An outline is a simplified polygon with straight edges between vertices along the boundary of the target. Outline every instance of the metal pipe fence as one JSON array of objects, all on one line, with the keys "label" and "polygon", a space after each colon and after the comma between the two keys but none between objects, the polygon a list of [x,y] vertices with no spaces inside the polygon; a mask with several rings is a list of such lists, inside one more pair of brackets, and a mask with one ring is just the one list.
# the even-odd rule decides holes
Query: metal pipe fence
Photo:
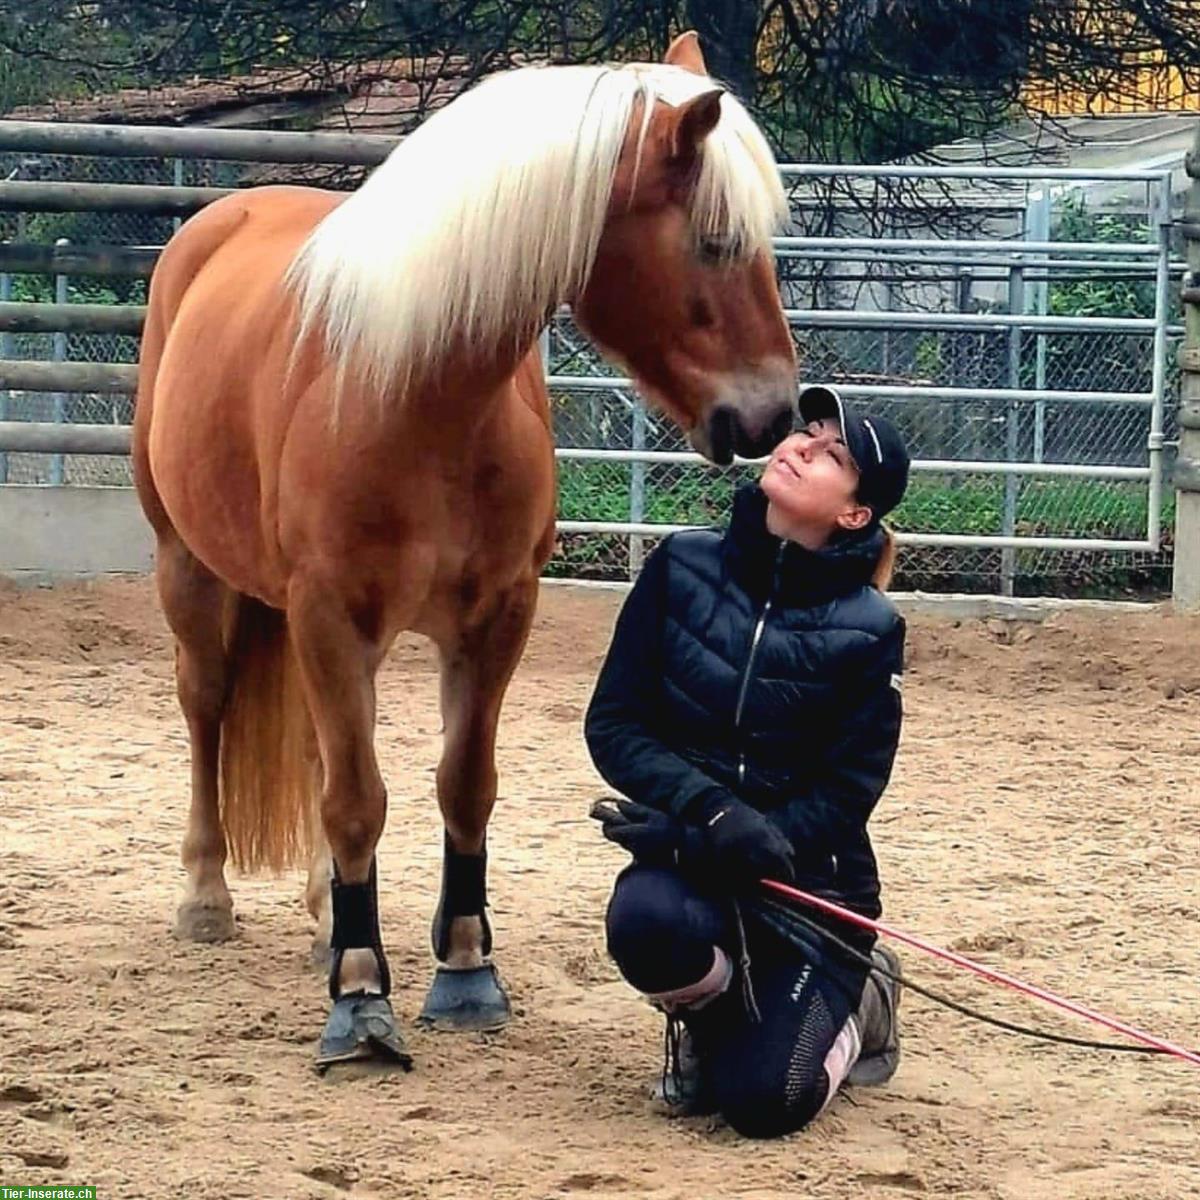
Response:
[{"label": "metal pipe fence", "polygon": [[[1170,340],[1178,334],[1170,283],[1180,264],[1169,243],[1169,177],[1163,171],[959,170],[784,166],[780,173],[810,182],[837,174],[873,179],[979,179],[1037,182],[1039,192],[1023,197],[1006,230],[996,223],[961,234],[888,236],[887,229],[856,230],[853,204],[837,232],[794,230],[776,242],[781,280],[806,379],[834,382],[848,398],[880,408],[900,425],[917,454],[908,498],[898,513],[902,585],[939,589],[1099,593],[1162,592],[1168,581],[1173,547],[1162,531],[1172,503],[1162,484],[1170,446]],[[560,447],[562,573],[614,577],[626,571],[625,550],[682,525],[718,523],[726,513],[733,482],[697,465],[668,425],[651,414],[645,453],[633,452],[630,423],[607,397],[617,387],[628,402],[631,382],[607,372],[562,315],[553,330],[551,366]],[[1148,206],[1099,238],[1066,230],[1049,185],[1097,180],[1145,184]],[[1087,289],[1104,280],[1127,291],[1125,300],[1093,314],[1086,303],[1070,308],[1072,286]],[[643,473],[636,486],[641,521],[616,501],[636,461]],[[754,477],[748,463],[731,471],[734,480]]]},{"label": "metal pipe fence", "polygon": [[[776,242],[781,286],[805,378],[833,382],[851,400],[867,400],[900,424],[916,456],[910,495],[898,514],[902,583],[929,589],[1027,591],[1129,589],[1170,570],[1172,501],[1162,479],[1170,450],[1175,257],[1170,240],[1169,175],[1161,171],[1084,171],[1056,168],[906,168],[785,164],[780,175],[793,190],[837,179],[854,188],[915,180],[950,187],[960,180],[1002,189],[970,231],[944,221],[946,237],[866,224],[853,203],[837,210],[836,228],[805,225],[813,206],[798,194],[791,229]],[[360,168],[379,162],[394,144],[391,139],[215,130],[115,130],[0,121],[0,219],[0,480],[126,485],[128,433],[146,281],[158,251],[189,208],[234,188],[329,162]],[[542,340],[554,408],[561,485],[559,543],[550,573],[627,579],[657,539],[675,528],[722,522],[736,484],[754,477],[755,463],[718,471],[702,463],[665,419],[640,407],[629,380],[604,364],[562,312]],[[1068,188],[1101,182],[1145,185],[1147,208],[1109,223],[1102,236],[1065,220]],[[1097,314],[1072,306],[1073,290],[1102,286],[1125,297]]]}]

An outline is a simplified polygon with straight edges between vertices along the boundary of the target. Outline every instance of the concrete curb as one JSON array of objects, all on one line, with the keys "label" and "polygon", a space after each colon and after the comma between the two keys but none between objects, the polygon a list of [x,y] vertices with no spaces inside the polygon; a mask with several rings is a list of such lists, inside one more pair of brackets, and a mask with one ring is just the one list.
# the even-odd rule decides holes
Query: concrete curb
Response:
[{"label": "concrete curb", "polygon": [[[889,594],[899,610],[907,614],[925,614],[949,619],[980,620],[991,619],[1040,622],[1061,612],[1082,612],[1100,615],[1152,615],[1170,612],[1170,602],[1147,602],[1029,597],[1009,597],[990,595],[902,592]],[[619,582],[542,578],[542,586],[573,587],[586,590],[627,592],[631,584]]]}]

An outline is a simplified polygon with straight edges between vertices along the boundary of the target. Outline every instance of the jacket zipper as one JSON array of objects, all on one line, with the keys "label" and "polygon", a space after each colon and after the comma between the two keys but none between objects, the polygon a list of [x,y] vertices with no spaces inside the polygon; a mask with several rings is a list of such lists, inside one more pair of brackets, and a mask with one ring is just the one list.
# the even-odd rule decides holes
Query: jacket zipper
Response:
[{"label": "jacket zipper", "polygon": [[[770,589],[762,610],[758,618],[753,634],[746,665],[740,685],[736,704],[734,729],[735,735],[740,735],[743,712],[755,660],[767,619],[772,607],[786,545],[783,541],[777,555]],[[739,785],[743,785],[745,781],[746,764],[745,747],[739,744],[739,753],[737,773]]]}]

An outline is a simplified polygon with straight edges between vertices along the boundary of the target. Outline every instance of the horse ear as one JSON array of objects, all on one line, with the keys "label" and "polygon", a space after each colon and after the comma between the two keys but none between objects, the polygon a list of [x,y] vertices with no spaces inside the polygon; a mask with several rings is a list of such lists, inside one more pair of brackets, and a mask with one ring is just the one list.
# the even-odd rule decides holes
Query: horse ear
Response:
[{"label": "horse ear", "polygon": [[712,132],[720,117],[720,102],[724,92],[720,88],[707,91],[687,101],[675,110],[676,122],[673,141],[675,158],[684,160],[692,158],[703,141]]},{"label": "horse ear", "polygon": [[670,45],[664,58],[666,64],[676,66],[700,75],[708,75],[706,64],[700,47],[698,35],[693,31],[686,31],[675,38]]}]

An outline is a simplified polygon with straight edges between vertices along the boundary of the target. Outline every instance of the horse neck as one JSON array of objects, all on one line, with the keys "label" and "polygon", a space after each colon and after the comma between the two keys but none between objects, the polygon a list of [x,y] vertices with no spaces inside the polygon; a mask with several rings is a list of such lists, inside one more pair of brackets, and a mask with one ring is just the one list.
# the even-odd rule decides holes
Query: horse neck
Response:
[{"label": "horse neck", "polygon": [[463,345],[450,347],[438,363],[397,391],[385,406],[387,424],[404,440],[450,451],[461,446],[473,428],[483,422],[494,408],[510,396],[518,373],[526,370],[544,374],[540,358],[535,349],[537,334],[510,340],[509,348],[481,356],[477,351],[472,353]]}]

